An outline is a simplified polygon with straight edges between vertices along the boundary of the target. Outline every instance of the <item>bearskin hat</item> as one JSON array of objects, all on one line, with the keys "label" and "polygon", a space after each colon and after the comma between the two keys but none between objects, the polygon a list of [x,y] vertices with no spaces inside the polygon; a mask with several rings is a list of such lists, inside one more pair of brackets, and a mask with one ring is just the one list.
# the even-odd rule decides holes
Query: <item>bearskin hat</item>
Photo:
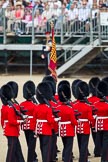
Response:
[{"label": "bearskin hat", "polygon": [[49,75],[45,76],[42,81],[42,82],[45,81],[49,81],[53,82],[55,90],[56,92],[56,82],[54,78],[55,77],[53,77]]},{"label": "bearskin hat", "polygon": [[105,96],[108,96],[108,84],[104,81],[100,81],[97,86],[97,90],[96,88],[97,92],[97,97],[102,98]]},{"label": "bearskin hat", "polygon": [[50,81],[42,81],[48,83],[51,87],[53,93],[53,97],[55,95],[56,91],[54,83]]},{"label": "bearskin hat", "polygon": [[36,91],[36,97],[39,102],[39,103],[43,104],[41,103],[46,103],[48,101],[52,99],[53,94],[52,90],[51,85],[46,82],[42,82],[38,84]]},{"label": "bearskin hat", "polygon": [[72,82],[71,90],[72,88],[72,93],[75,98],[77,98],[75,92],[75,87],[78,82],[82,80],[79,79],[77,79]]},{"label": "bearskin hat", "polygon": [[108,83],[108,77],[104,77],[103,79],[102,77],[102,80]]},{"label": "bearskin hat", "polygon": [[59,99],[61,102],[65,102],[70,100],[71,98],[71,92],[70,88],[68,84],[61,84],[58,88],[58,93]]},{"label": "bearskin hat", "polygon": [[18,84],[14,81],[10,81],[6,84],[9,85],[10,85],[13,91],[13,98],[17,98],[18,92]]},{"label": "bearskin hat", "polygon": [[88,85],[89,85],[89,89],[90,93],[94,96],[96,96],[96,88],[98,84],[100,81],[101,80],[97,77],[94,77],[90,79]]},{"label": "bearskin hat", "polygon": [[63,84],[61,85],[65,84],[69,86],[70,88],[70,82],[66,80],[63,80],[59,82],[58,87],[58,89],[61,84]]},{"label": "bearskin hat", "polygon": [[13,97],[13,91],[11,87],[12,86],[5,84],[7,85],[3,85],[1,88],[0,92],[1,100],[4,105],[7,105],[9,100],[11,100]]},{"label": "bearskin hat", "polygon": [[35,85],[33,81],[30,80],[26,82],[23,86],[23,97],[28,100],[29,99],[35,95],[35,91],[36,89]]},{"label": "bearskin hat", "polygon": [[75,89],[75,95],[76,99],[81,100],[85,99],[84,98],[84,97],[88,97],[89,95],[89,87],[87,83],[83,81],[80,81],[76,84]]}]

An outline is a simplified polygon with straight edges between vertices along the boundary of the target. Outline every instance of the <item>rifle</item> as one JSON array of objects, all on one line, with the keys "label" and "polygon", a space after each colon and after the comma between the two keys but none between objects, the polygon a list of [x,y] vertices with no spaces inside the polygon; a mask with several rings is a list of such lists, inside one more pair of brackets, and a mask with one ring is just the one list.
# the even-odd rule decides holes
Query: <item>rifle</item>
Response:
[{"label": "rifle", "polygon": [[21,113],[24,115],[27,115],[25,113],[29,110],[25,109],[27,110],[24,110],[24,107],[19,105],[19,104],[15,98],[13,98],[13,102],[17,104],[20,108]]}]

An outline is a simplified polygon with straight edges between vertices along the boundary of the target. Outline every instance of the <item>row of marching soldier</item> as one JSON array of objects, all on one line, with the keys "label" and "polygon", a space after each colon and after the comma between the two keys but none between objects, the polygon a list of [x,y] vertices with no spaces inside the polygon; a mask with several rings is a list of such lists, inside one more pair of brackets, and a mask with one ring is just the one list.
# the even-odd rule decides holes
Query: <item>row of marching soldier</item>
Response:
[{"label": "row of marching soldier", "polygon": [[[41,82],[35,87],[34,81],[27,81],[23,86],[23,96],[25,101],[19,104],[16,99],[18,94],[18,85],[15,81],[11,81],[2,86],[0,90],[0,94],[1,100],[3,104],[1,110],[1,123],[3,130],[4,134],[7,139],[8,150],[7,151],[6,162],[25,162],[22,152],[20,143],[19,139],[20,127],[24,132],[27,144],[27,162],[37,162],[38,158],[35,151],[37,138],[39,137],[41,154],[42,158],[42,162],[53,162],[57,160],[57,136],[61,136],[62,141],[63,145],[62,156],[62,160],[65,162],[73,162],[72,154],[74,138],[75,134],[77,135],[78,146],[79,150],[79,162],[88,162],[88,145],[90,133],[91,131],[94,143],[94,157],[101,157],[101,162],[108,162],[108,98],[108,76],[100,80],[98,77],[91,78],[88,84],[84,81],[77,79],[73,81],[72,86],[70,84],[67,80],[63,80],[59,82],[56,89],[56,82],[53,77],[49,76],[45,76]],[[76,100],[73,103],[71,100],[71,93]],[[89,97],[90,92],[91,96]]]}]

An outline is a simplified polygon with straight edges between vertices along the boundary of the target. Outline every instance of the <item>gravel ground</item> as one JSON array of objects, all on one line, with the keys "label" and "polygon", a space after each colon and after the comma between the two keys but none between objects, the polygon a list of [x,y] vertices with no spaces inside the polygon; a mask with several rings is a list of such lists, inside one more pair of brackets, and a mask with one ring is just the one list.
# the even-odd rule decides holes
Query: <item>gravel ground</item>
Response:
[{"label": "gravel ground", "polygon": [[[9,81],[12,81],[10,80],[16,81],[19,85],[19,92],[17,101],[20,102],[24,100],[22,94],[22,89],[23,83],[27,81],[28,80],[33,80],[36,84],[37,85],[40,81],[41,83],[41,81],[43,77],[43,75],[36,75],[31,77],[28,75],[16,75],[18,76],[14,75],[13,76],[7,75],[1,75],[0,80],[0,86],[1,86]],[[6,155],[7,149],[7,141],[5,137],[4,138],[1,126],[0,127],[0,162],[5,162]],[[91,154],[91,156],[89,158],[90,162],[100,162],[100,158],[94,158],[93,151],[94,147],[93,142],[91,137],[90,135],[89,146],[89,150]],[[27,152],[27,148],[23,132],[21,130],[20,140],[22,148],[22,149],[25,159],[26,162]],[[84,79],[82,80],[88,81],[90,78],[90,76],[73,76],[70,78],[60,78],[59,77],[58,82],[63,79],[66,79],[70,81],[71,84],[73,80],[77,78]],[[74,141],[73,152],[75,157],[74,162],[78,162],[78,149],[76,137],[75,136]],[[58,155],[58,162],[62,162],[61,156],[62,148],[62,144],[61,139],[62,138],[58,137],[58,147],[61,152]],[[38,155],[39,162],[43,161],[41,159],[41,156],[39,144],[38,138],[37,140],[36,151]],[[0,103],[0,108],[1,106],[1,101]]]}]

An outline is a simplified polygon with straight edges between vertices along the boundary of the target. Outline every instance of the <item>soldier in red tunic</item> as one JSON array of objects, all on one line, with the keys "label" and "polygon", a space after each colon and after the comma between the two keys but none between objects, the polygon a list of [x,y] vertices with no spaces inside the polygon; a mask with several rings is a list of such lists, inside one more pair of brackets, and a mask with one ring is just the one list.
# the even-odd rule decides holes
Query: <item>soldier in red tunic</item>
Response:
[{"label": "soldier in red tunic", "polygon": [[92,110],[90,106],[84,101],[86,100],[85,97],[87,97],[89,94],[89,88],[86,82],[80,81],[76,84],[75,89],[75,95],[74,97],[79,101],[74,104],[74,111],[76,110],[80,112],[81,114],[78,118],[78,125],[76,129],[77,136],[79,149],[79,162],[88,162],[88,146],[90,131],[90,122],[94,127],[94,119],[92,115]]},{"label": "soldier in red tunic", "polygon": [[[67,88],[69,92],[68,95],[68,100],[67,98],[68,103],[72,109],[73,105],[73,102],[71,100],[71,95],[70,82],[66,80],[63,80],[58,83],[58,88],[57,86],[58,90],[61,85],[63,86],[64,85],[68,87],[69,88]],[[62,161],[64,158],[64,151],[63,149],[62,156]],[[72,158],[74,158],[73,151],[72,153]],[[59,106],[61,104],[60,100],[59,102],[58,100]]]},{"label": "soldier in red tunic", "polygon": [[59,117],[58,116],[58,111],[56,109],[58,105],[58,103],[55,98],[56,97],[54,97],[56,92],[56,88],[53,82],[51,81],[43,81],[48,84],[49,84],[50,88],[51,87],[53,95],[51,101],[48,102],[50,103],[52,110],[55,121],[54,126],[55,127],[51,130],[53,130],[52,133],[52,137],[51,152],[52,152],[51,155],[51,161],[56,161],[57,157],[57,142],[58,128]]},{"label": "soldier in red tunic", "polygon": [[75,125],[77,125],[77,122],[74,115],[74,111],[72,107],[69,105],[68,100],[69,99],[70,99],[71,94],[70,87],[66,84],[61,84],[58,89],[58,93],[59,99],[61,103],[62,104],[57,107],[57,108],[60,112],[57,114],[61,117],[61,121],[59,123],[59,136],[61,136],[64,148],[63,149],[64,153],[63,154],[64,162],[71,162],[73,161],[72,156],[73,140],[73,138],[75,134]]},{"label": "soldier in red tunic", "polygon": [[34,97],[35,93],[35,88],[36,90],[35,83],[34,85],[33,81],[27,81],[23,86],[23,96],[26,100],[20,104],[20,107],[23,107],[23,112],[24,110],[26,111],[25,114],[28,115],[28,119],[23,125],[22,123],[22,127],[21,127],[24,132],[28,148],[27,158],[27,162],[36,162],[38,161],[36,151],[35,153],[36,142],[36,138],[34,136],[34,132],[33,113],[36,106],[36,102]]},{"label": "soldier in red tunic", "polygon": [[34,112],[34,121],[36,121],[36,128],[35,132],[37,136],[39,136],[40,143],[40,147],[42,155],[42,162],[50,162],[51,150],[52,131],[52,130],[54,127],[54,121],[55,123],[54,118],[52,112],[52,108],[50,106],[48,101],[51,100],[52,96],[53,96],[51,87],[47,83],[43,82],[41,83],[37,86],[36,93],[37,100],[38,100],[40,104],[37,106]]},{"label": "soldier in red tunic", "polygon": [[22,152],[20,144],[18,137],[19,137],[20,124],[21,120],[19,122],[19,117],[18,115],[22,116],[18,110],[19,109],[17,105],[15,104],[11,104],[10,100],[13,98],[13,93],[12,89],[9,85],[5,85],[1,87],[1,98],[3,105],[1,111],[1,124],[4,131],[4,135],[7,137],[8,145],[8,149],[7,153],[6,162],[15,162],[13,161],[21,162],[25,162]]},{"label": "soldier in red tunic", "polygon": [[[51,103],[50,103],[52,106],[56,107],[57,105],[59,105],[59,99],[58,99],[58,94],[56,93],[56,84],[58,83],[55,80],[52,76],[48,75],[44,77],[42,81],[44,82],[44,81],[47,82],[48,81],[48,82],[52,82],[50,84],[52,84],[51,88],[53,86],[53,99],[52,99],[53,101],[51,101]],[[55,149],[54,148],[52,148],[53,149],[53,153],[56,154],[56,160],[58,160],[58,158],[57,158],[57,152],[61,152],[58,150],[57,141],[56,141],[56,153],[54,153],[54,151]],[[55,134],[57,135],[58,134],[58,125],[57,122],[55,122]],[[54,101],[55,100],[55,101]],[[56,140],[56,139],[55,139]],[[54,146],[53,147],[54,147]]]},{"label": "soldier in red tunic", "polygon": [[98,133],[100,133],[100,140],[102,144],[101,160],[101,162],[108,162],[108,102],[105,98],[105,96],[108,96],[108,84],[106,82],[102,81],[100,81],[97,87],[97,97],[101,98],[100,99],[100,101],[96,103],[95,102],[95,107],[98,109],[97,114],[95,128]]},{"label": "soldier in red tunic", "polygon": [[[89,82],[89,90],[91,95],[92,96],[88,97],[88,101],[89,101],[92,108],[96,110],[96,111],[93,111],[93,116],[95,120],[96,118],[96,116],[97,108],[95,108],[94,104],[98,102],[99,102],[100,99],[96,96],[97,90],[96,92],[96,88],[98,84],[100,81],[101,80],[97,77],[94,77],[90,79]],[[100,157],[101,155],[101,144],[99,132],[98,134],[94,129],[95,128],[92,129],[91,127],[91,131],[94,144],[95,145],[94,150],[94,156],[96,157]]]}]

